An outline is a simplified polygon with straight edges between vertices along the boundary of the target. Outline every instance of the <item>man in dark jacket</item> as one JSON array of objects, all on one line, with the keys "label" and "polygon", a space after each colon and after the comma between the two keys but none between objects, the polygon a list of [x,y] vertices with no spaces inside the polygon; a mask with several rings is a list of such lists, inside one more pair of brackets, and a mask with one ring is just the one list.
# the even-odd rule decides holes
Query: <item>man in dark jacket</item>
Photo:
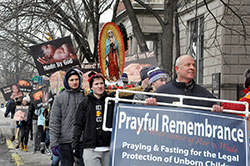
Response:
[{"label": "man in dark jacket", "polygon": [[7,104],[6,109],[4,116],[7,117],[8,117],[9,113],[11,113],[11,119],[13,119],[15,111],[16,103],[15,105],[15,100],[14,99],[10,99]]},{"label": "man in dark jacket", "polygon": [[74,158],[73,153],[71,146],[73,134],[73,128],[75,116],[77,109],[78,105],[83,101],[84,95],[81,91],[81,87],[82,79],[79,69],[72,68],[65,74],[64,83],[65,90],[56,97],[53,103],[50,116],[50,122],[49,131],[52,153],[57,156],[60,154],[61,166],[73,166],[74,162]]},{"label": "man in dark jacket", "polygon": [[[84,100],[79,106],[76,116],[74,129],[73,144],[73,148],[75,149],[75,153],[77,157],[77,153],[81,136],[83,132],[83,144],[84,150],[83,154],[84,162],[85,166],[109,166],[109,154],[110,148],[111,132],[104,131],[102,130],[103,118],[105,99],[108,95],[104,90],[104,79],[101,74],[90,73],[89,77],[89,85],[92,92],[88,94]],[[112,126],[113,106],[110,106],[107,114],[108,118],[107,126],[110,127]]]},{"label": "man in dark jacket", "polygon": [[[155,93],[175,94],[180,95],[193,96],[198,97],[215,98],[215,96],[209,92],[209,91],[202,87],[196,84],[193,80],[196,74],[196,67],[195,62],[192,56],[188,55],[184,55],[180,57],[176,60],[176,64],[175,68],[177,75],[177,76],[176,80],[174,80],[162,86],[155,91]],[[183,103],[185,104],[192,105],[208,107],[212,107],[211,111],[214,112],[222,112],[223,108],[218,105],[214,102],[204,101],[199,100],[185,99]],[[155,100],[155,98],[150,98],[146,99],[147,104],[153,105],[157,105],[156,101],[159,102],[163,102],[170,103],[179,102],[178,99],[174,98],[158,96]]]}]

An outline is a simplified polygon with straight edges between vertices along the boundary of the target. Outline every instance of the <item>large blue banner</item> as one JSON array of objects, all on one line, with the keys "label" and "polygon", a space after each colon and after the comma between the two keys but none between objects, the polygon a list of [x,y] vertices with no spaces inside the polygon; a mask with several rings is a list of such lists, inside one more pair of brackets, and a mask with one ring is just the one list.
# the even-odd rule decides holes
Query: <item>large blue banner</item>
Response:
[{"label": "large blue banner", "polygon": [[146,106],[138,106],[127,104],[121,104],[116,107],[113,128],[111,146],[111,155],[110,166],[117,166],[178,166],[182,165],[193,166],[244,166],[248,165],[248,122],[242,117],[224,113],[212,113],[208,111],[203,111],[194,109],[174,107]]}]

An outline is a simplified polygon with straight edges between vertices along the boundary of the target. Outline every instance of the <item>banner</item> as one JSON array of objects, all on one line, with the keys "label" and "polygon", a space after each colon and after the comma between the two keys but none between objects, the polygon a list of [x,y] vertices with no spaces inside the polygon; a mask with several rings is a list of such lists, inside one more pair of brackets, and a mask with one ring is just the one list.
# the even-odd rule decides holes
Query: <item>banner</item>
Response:
[{"label": "banner", "polygon": [[56,71],[66,69],[72,66],[80,65],[79,61],[77,57],[70,37],[68,37],[70,36],[59,39],[58,39],[48,42],[36,45],[30,47],[31,53],[34,59],[39,75],[44,75],[53,73]]},{"label": "banner", "polygon": [[108,22],[102,27],[99,38],[98,47],[98,54],[100,66],[101,71],[106,80],[110,82],[115,82],[119,80],[122,75],[124,69],[125,61],[125,51],[124,46],[123,37],[118,26],[112,22]]},{"label": "banner", "polygon": [[183,165],[190,166],[244,166],[248,165],[248,122],[242,117],[236,115],[232,115],[224,113],[214,113],[207,111],[193,109],[173,107],[147,106],[139,106],[127,104],[121,104],[116,107],[112,132],[111,149],[111,156],[110,165],[115,166],[126,166],[130,165],[137,166],[164,166],[168,165],[175,166]]},{"label": "banner", "polygon": [[131,55],[126,56],[125,59],[125,67],[126,67],[130,64],[136,63],[143,64],[149,64],[153,66],[158,66],[158,65],[154,51],[148,51],[150,52],[139,53]]}]

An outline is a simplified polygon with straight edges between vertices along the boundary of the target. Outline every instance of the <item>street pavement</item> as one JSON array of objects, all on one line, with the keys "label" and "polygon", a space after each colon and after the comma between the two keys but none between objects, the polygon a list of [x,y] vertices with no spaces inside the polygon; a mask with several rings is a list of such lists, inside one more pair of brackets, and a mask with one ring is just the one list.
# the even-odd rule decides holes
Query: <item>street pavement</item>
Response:
[{"label": "street pavement", "polygon": [[1,130],[0,129],[0,166],[14,166],[15,164],[11,157],[11,153],[9,151],[8,147],[7,147],[5,139],[2,134]]},{"label": "street pavement", "polygon": [[[34,154],[32,152],[32,145],[33,141],[29,140],[28,145],[28,152],[25,152],[15,148],[15,142],[11,142],[10,139],[11,135],[10,128],[12,119],[9,118],[11,117],[5,118],[4,115],[5,108],[1,108],[0,111],[0,133],[2,137],[1,138],[2,142],[5,142],[7,146],[2,145],[1,148],[0,155],[1,155],[0,162],[0,166],[14,166],[14,165],[19,166],[50,166],[51,164],[51,155],[46,154],[42,154],[38,152]],[[2,153],[5,153],[6,156],[5,156],[3,161],[2,160]],[[7,162],[2,165],[1,161],[2,162]],[[4,152],[4,148],[2,150],[2,147],[6,148]]]}]

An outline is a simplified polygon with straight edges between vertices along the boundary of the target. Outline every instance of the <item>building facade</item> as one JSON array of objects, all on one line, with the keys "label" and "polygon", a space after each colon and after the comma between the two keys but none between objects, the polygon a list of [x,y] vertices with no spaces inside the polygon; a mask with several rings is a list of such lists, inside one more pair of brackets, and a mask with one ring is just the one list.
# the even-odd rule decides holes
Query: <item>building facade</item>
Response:
[{"label": "building facade", "polygon": [[[187,4],[178,4],[178,11],[179,19],[178,19],[180,51],[181,55],[188,54],[192,55],[195,58],[197,66],[197,71],[196,82],[201,85],[207,88],[220,98],[224,99],[237,100],[243,95],[241,92],[244,82],[244,71],[250,67],[250,0],[238,0],[230,2],[230,4],[224,4],[219,0],[213,0],[205,1],[201,0],[196,3],[196,1],[191,1]],[[133,1],[132,4],[138,20],[146,39],[149,50],[153,50],[157,56],[158,62],[161,56],[161,44],[162,30],[156,18],[137,3]],[[122,23],[125,25],[129,38],[129,46],[128,55],[140,52],[137,42],[134,36],[131,24],[127,16],[125,8],[121,2],[118,9],[116,21],[118,23]],[[148,1],[144,0],[147,4],[163,18],[163,0]]]}]

